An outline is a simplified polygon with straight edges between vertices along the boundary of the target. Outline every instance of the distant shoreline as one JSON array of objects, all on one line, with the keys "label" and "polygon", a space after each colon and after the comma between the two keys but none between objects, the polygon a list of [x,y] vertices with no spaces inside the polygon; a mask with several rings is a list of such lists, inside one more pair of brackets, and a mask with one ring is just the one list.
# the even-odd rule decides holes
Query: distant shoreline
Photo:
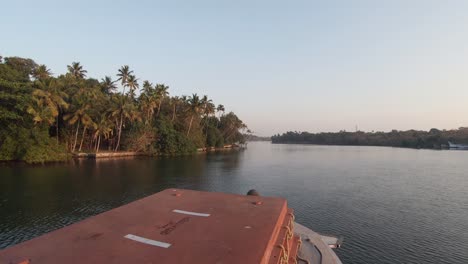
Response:
[{"label": "distant shoreline", "polygon": [[395,147],[419,149],[449,149],[448,143],[449,141],[465,145],[468,141],[468,128],[462,127],[461,128],[452,130],[444,130],[432,129],[428,131],[421,131],[413,130],[401,131],[393,130],[390,132],[365,132],[361,131],[351,132],[342,131],[338,132],[316,133],[302,132],[287,132],[280,135],[276,135],[272,137],[272,144],[304,144],[327,145],[350,146],[378,146]]},{"label": "distant shoreline", "polygon": [[393,146],[381,145],[358,145],[330,144],[320,144],[312,143],[292,142],[280,142],[282,143],[277,142],[273,143],[273,142],[270,144],[281,145],[302,145],[321,146],[335,146],[354,147],[376,147],[395,148],[409,149],[413,149],[420,150],[418,149],[433,150],[449,150],[449,148],[426,148],[406,147]]}]

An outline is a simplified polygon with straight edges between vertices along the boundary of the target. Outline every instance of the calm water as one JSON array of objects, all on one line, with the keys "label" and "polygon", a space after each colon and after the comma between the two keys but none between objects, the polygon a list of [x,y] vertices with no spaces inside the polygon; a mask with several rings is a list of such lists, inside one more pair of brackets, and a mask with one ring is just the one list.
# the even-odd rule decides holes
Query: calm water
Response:
[{"label": "calm water", "polygon": [[89,160],[51,166],[33,167],[18,165],[0,166],[0,248],[4,248],[170,187],[237,193],[244,193],[251,188],[256,188],[264,195],[284,196],[295,211],[297,221],[306,225],[317,231],[345,236],[344,246],[336,252],[345,263],[468,263],[468,152],[456,151],[439,151],[370,147],[315,146],[307,145],[273,145],[269,143],[250,143],[246,151],[173,158],[93,161]]}]

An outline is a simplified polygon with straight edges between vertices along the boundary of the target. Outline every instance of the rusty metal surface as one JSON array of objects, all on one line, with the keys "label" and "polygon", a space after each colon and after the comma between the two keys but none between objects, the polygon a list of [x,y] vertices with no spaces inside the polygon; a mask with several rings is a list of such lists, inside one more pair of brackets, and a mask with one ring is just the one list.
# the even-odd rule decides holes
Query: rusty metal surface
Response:
[{"label": "rusty metal surface", "polygon": [[[274,244],[271,240],[276,240],[274,236],[278,234],[287,212],[287,202],[281,198],[262,197],[168,189],[159,193],[115,209],[0,251],[0,263],[62,263],[263,263],[267,263]],[[128,235],[158,242],[170,244],[167,248],[140,242],[124,237]],[[182,213],[173,212],[180,209]]]}]

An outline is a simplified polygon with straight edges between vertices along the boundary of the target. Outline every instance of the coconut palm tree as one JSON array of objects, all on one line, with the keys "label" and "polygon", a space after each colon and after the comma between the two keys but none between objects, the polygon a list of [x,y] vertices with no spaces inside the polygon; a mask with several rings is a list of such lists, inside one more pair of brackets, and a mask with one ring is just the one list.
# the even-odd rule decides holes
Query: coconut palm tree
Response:
[{"label": "coconut palm tree", "polygon": [[76,148],[79,130],[80,128],[80,124],[85,124],[88,126],[94,123],[93,122],[93,121],[89,114],[89,111],[91,107],[91,105],[87,103],[79,105],[75,104],[77,107],[74,111],[64,116],[64,120],[69,121],[67,122],[71,125],[77,124],[76,129],[74,140],[74,143],[72,148],[72,152],[74,152]]},{"label": "coconut palm tree", "polygon": [[181,98],[177,97],[179,96],[175,96],[171,98],[170,99],[169,103],[171,107],[172,106],[173,111],[172,115],[171,122],[175,122],[174,121],[176,117],[176,114],[178,107],[181,102]]},{"label": "coconut palm tree", "polygon": [[[225,109],[224,105],[220,104],[219,104],[216,109],[217,112],[219,113],[223,113],[224,114]],[[220,116],[221,118],[221,115]]]},{"label": "coconut palm tree", "polygon": [[203,106],[203,113],[205,116],[206,117],[211,115],[214,114],[215,110],[215,106],[212,100],[210,99],[208,99],[207,95],[204,95],[202,99],[201,98],[201,102]]},{"label": "coconut palm tree", "polygon": [[169,95],[168,88],[169,90],[169,87],[163,84],[157,84],[155,88],[156,90],[156,94],[157,94],[159,98],[159,101],[157,115],[158,117],[160,112],[161,106],[165,97]]},{"label": "coconut palm tree", "polygon": [[104,76],[106,77],[101,80],[102,92],[104,92],[106,94],[110,94],[110,93],[115,91],[117,87],[114,80],[113,82],[112,79],[110,76]]},{"label": "coconut palm tree", "polygon": [[88,119],[82,120],[83,128],[82,136],[81,138],[80,145],[78,151],[81,151],[83,146],[84,138],[86,137],[86,133],[88,128],[96,126],[95,125],[95,121],[90,118]]},{"label": "coconut palm tree", "polygon": [[71,75],[77,79],[82,79],[86,77],[86,75],[87,71],[83,69],[82,64],[81,66],[79,62],[72,62],[72,64],[71,65],[67,65],[68,70]]},{"label": "coconut palm tree", "polygon": [[27,112],[33,116],[33,120],[35,124],[46,123],[50,125],[54,122],[56,116],[58,116],[58,110],[52,100],[50,94],[46,91],[35,89],[32,93],[32,102],[27,108]]},{"label": "coconut palm tree", "polygon": [[219,114],[219,116],[217,120],[217,126],[218,126],[222,115],[224,114],[225,110],[225,109],[224,105],[220,104],[219,104],[216,109],[216,112],[220,113]]},{"label": "coconut palm tree", "polygon": [[112,123],[110,122],[108,117],[106,113],[102,114],[101,114],[99,118],[95,124],[94,129],[93,137],[97,140],[96,145],[96,153],[100,152],[99,151],[100,146],[101,142],[101,137],[104,137],[104,139],[109,139],[109,138],[112,134],[113,129],[112,128]]},{"label": "coconut palm tree", "polygon": [[37,80],[43,80],[48,78],[51,77],[52,73],[51,73],[50,69],[47,68],[46,65],[42,64],[43,65],[39,65],[33,72],[33,77]]},{"label": "coconut palm tree", "polygon": [[153,84],[147,80],[143,81],[143,82],[141,94],[144,95],[142,94],[147,95],[151,95],[149,94],[153,93],[154,89],[153,88]]},{"label": "coconut palm tree", "polygon": [[119,147],[123,123],[124,113],[124,107],[126,103],[127,98],[125,96],[118,94],[116,94],[116,95],[112,97],[113,101],[113,107],[111,111],[111,116],[117,118],[117,129],[118,133],[117,137],[118,137],[116,146],[115,147],[114,151],[117,151]]},{"label": "coconut palm tree", "polygon": [[127,87],[129,87],[129,94],[131,98],[135,98],[135,92],[138,88],[139,87],[138,80],[134,75],[129,75],[127,81],[125,85]]},{"label": "coconut palm tree", "polygon": [[68,96],[65,92],[61,91],[60,87],[55,79],[46,79],[46,80],[35,81],[36,90],[35,88],[32,94],[33,98],[33,104],[28,106],[27,112],[33,115],[33,119],[35,123],[40,123],[45,122],[52,126],[55,121],[57,142],[58,144],[59,140],[59,116],[61,109],[66,109],[69,105],[65,100]]},{"label": "coconut palm tree", "polygon": [[215,113],[215,105],[214,105],[212,100],[210,99],[208,99],[207,95],[204,95],[201,100],[202,108],[202,113],[204,121],[203,125],[204,127],[207,126],[208,118],[210,116]]},{"label": "coconut palm tree", "polygon": [[141,111],[145,114],[145,124],[148,124],[152,117],[157,106],[157,103],[155,94],[156,94],[152,84],[148,81],[144,81],[143,83],[143,87],[142,92],[139,98]]},{"label": "coconut palm tree", "polygon": [[110,114],[113,117],[117,119],[118,131],[118,137],[116,146],[114,150],[115,152],[119,149],[122,131],[124,124],[125,120],[136,121],[142,120],[138,110],[138,109],[134,103],[130,101],[128,97],[121,95],[117,94],[117,95],[113,97],[114,106],[113,107]]},{"label": "coconut palm tree", "polygon": [[188,98],[187,103],[188,101],[189,106],[190,118],[191,116],[189,125],[186,136],[187,135],[188,136],[190,132],[192,125],[194,117],[199,115],[201,111],[203,106],[201,101],[198,95],[196,94],[192,94],[192,96]]},{"label": "coconut palm tree", "polygon": [[221,122],[221,131],[226,141],[229,142],[228,140],[233,136],[237,134],[240,134],[238,130],[243,130],[247,128],[247,126],[232,112],[231,112],[226,115],[223,116]]},{"label": "coconut palm tree", "polygon": [[126,88],[127,81],[130,75],[132,75],[133,71],[131,71],[128,65],[123,65],[118,71],[118,72],[117,76],[120,77],[116,80],[119,81],[121,81],[121,84],[124,88],[123,92],[121,93],[125,94],[125,86]]}]

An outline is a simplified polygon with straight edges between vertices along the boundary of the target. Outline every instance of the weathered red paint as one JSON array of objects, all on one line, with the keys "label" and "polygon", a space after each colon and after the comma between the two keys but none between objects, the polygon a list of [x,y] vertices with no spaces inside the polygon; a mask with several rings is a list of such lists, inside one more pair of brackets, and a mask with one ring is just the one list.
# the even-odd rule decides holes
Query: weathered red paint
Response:
[{"label": "weathered red paint", "polygon": [[[287,201],[281,198],[251,196],[169,189],[115,209],[0,251],[0,263],[21,263],[26,260],[33,264],[46,263],[182,263],[279,263],[280,244],[287,246],[287,250],[293,252],[298,243],[295,236],[285,241],[284,235],[288,231],[285,225],[290,225],[292,215],[288,214]],[[138,242],[123,237],[128,234],[132,234],[138,236],[171,244],[170,248],[163,248]],[[173,209],[209,214],[211,216],[205,217],[175,213]],[[289,255],[290,262],[294,257]]]}]

